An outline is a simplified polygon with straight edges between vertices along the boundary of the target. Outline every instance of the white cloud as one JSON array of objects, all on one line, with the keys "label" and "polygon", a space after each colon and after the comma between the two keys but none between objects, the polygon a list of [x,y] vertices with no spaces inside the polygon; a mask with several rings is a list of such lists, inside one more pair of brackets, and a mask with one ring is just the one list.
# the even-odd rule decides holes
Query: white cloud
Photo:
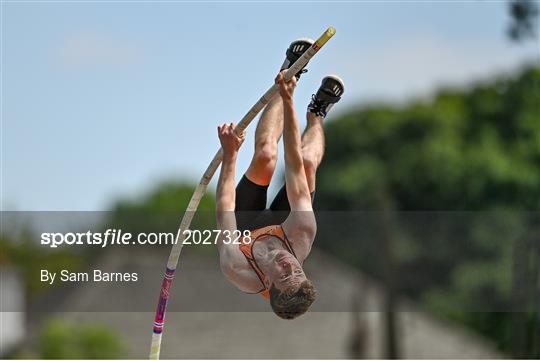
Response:
[{"label": "white cloud", "polygon": [[141,63],[145,59],[146,54],[143,48],[131,40],[112,35],[103,34],[95,32],[78,32],[69,35],[60,41],[58,45],[54,50],[53,59],[53,64],[59,67],[82,68],[100,66],[121,66]]},{"label": "white cloud", "polygon": [[392,42],[376,48],[365,48],[359,53],[340,57],[341,61],[337,67],[342,70],[343,76],[349,84],[355,87],[349,87],[354,99],[360,97],[364,100],[387,98],[398,100],[404,100],[411,97],[428,94],[434,89],[443,85],[458,86],[504,71],[512,70],[527,60],[538,59],[538,49],[532,46],[518,46],[506,44],[502,41],[498,45],[471,42],[458,44],[446,42],[429,36],[415,36]]}]

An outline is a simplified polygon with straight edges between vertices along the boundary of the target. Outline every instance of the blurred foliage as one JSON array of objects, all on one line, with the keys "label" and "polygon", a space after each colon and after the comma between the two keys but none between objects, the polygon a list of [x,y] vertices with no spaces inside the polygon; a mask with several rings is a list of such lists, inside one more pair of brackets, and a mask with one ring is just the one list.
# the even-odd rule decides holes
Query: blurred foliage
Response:
[{"label": "blurred foliage", "polygon": [[320,169],[317,200],[320,206],[329,209],[374,209],[376,189],[383,181],[391,192],[399,209],[416,210],[483,210],[495,207],[537,210],[540,205],[540,133],[539,109],[540,71],[534,67],[520,73],[515,79],[499,79],[474,86],[471,90],[442,90],[430,101],[414,103],[402,108],[389,105],[370,106],[351,112],[328,124],[326,131],[328,149]]},{"label": "blurred foliage", "polygon": [[[540,207],[540,69],[528,66],[516,74],[478,83],[467,89],[442,89],[429,100],[415,101],[403,106],[385,104],[367,105],[349,112],[326,125],[327,152],[318,174],[316,210],[380,210],[387,207],[408,213],[395,213],[396,224],[391,227],[393,272],[398,281],[392,281],[398,291],[423,302],[429,309],[466,324],[494,340],[503,351],[511,351],[512,313],[464,312],[472,310],[482,311],[482,303],[488,301],[490,308],[508,310],[512,300],[516,262],[513,258],[516,239],[540,224],[536,213]],[[316,244],[376,276],[382,275],[381,264],[389,261],[381,258],[377,239],[366,240],[363,228],[350,227],[339,232],[339,241],[335,240],[336,230],[325,230],[322,225]],[[540,256],[532,252],[532,257],[517,261],[523,271],[538,274]],[[540,328],[539,315],[530,311],[528,318],[531,330]],[[530,335],[529,350],[540,342]],[[382,193],[387,201],[381,203]]]},{"label": "blurred foliage", "polygon": [[4,235],[0,235],[0,263],[2,266],[7,265],[12,265],[17,271],[21,273],[23,278],[26,294],[31,297],[43,291],[51,288],[51,285],[40,281],[40,276],[41,269],[46,269],[52,272],[59,272],[63,269],[69,269],[75,271],[79,270],[83,261],[80,256],[67,249],[47,249],[32,239],[36,238],[29,234],[17,236],[17,239]]},{"label": "blurred foliage", "polygon": [[[145,195],[137,199],[123,199],[116,202],[112,209],[117,212],[127,212],[131,211],[142,212],[149,211],[148,214],[155,211],[168,212],[175,212],[184,211],[187,206],[196,187],[192,184],[172,181],[168,181],[157,185]],[[212,192],[208,192],[201,200],[198,210],[203,211],[208,211],[213,213],[215,209],[215,201]]]},{"label": "blurred foliage", "polygon": [[38,358],[43,359],[114,359],[125,357],[125,350],[119,336],[105,326],[81,324],[73,324],[58,320],[51,320],[45,323],[41,331],[38,348]]},{"label": "blurred foliage", "polygon": [[[105,223],[107,228],[120,228],[124,231],[135,234],[141,232],[170,232],[176,234],[182,218],[195,189],[195,185],[171,181],[159,184],[153,188],[145,195],[137,199],[124,199],[116,202]],[[215,229],[215,201],[214,192],[207,192],[202,198],[192,221],[190,229],[210,230]],[[152,245],[151,249],[170,249],[170,244],[162,247]],[[193,246],[200,249],[207,249],[212,247]]]}]

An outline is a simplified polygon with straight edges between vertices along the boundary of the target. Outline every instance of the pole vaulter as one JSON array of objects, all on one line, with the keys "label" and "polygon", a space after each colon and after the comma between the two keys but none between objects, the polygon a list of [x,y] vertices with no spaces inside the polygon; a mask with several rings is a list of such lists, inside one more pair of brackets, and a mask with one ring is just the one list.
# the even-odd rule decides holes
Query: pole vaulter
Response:
[{"label": "pole vaulter", "polygon": [[[189,229],[194,215],[211,179],[222,161],[222,149],[220,148],[203,175],[191,198],[180,224],[180,229],[183,232],[177,232],[176,239],[169,256],[164,277],[162,284],[154,322],[150,354],[149,358],[155,360],[159,359],[165,319],[166,308],[174,276],[178,263],[184,240],[184,231]],[[310,60],[325,44],[335,33],[335,28],[329,27],[313,44],[285,73],[285,80],[288,81],[304,67]],[[241,134],[258,114],[269,102],[277,92],[279,87],[277,84],[273,84],[239,122],[235,129],[237,135]]]}]

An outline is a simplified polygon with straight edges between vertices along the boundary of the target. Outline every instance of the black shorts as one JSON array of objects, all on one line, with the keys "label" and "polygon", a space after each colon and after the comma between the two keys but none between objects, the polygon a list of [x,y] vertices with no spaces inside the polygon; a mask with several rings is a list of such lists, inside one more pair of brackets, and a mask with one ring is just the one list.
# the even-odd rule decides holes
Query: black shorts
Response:
[{"label": "black shorts", "polygon": [[[236,187],[236,203],[235,212],[238,230],[252,230],[271,225],[275,225],[283,223],[290,213],[290,205],[288,199],[285,184],[276,195],[269,208],[266,208],[268,186],[257,185],[251,181],[244,175]],[[311,197],[313,203],[314,192],[312,192]]]}]

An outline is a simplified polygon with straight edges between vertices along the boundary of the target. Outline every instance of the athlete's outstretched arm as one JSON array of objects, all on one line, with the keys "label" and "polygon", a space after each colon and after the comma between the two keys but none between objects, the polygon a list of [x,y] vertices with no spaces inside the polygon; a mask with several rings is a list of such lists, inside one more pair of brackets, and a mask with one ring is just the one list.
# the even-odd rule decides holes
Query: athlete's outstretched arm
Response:
[{"label": "athlete's outstretched arm", "polygon": [[284,122],[283,135],[285,159],[285,177],[287,194],[291,210],[287,218],[282,225],[284,230],[288,237],[296,243],[304,243],[308,247],[301,247],[305,250],[301,254],[297,254],[302,260],[308,255],[316,233],[316,222],[312,207],[310,192],[304,167],[301,146],[301,139],[299,126],[294,108],[293,95],[297,80],[293,77],[291,81],[285,83],[282,72],[275,78],[280,87],[280,94],[283,99],[284,109]]},{"label": "athlete's outstretched arm", "polygon": [[236,220],[234,215],[235,205],[235,181],[236,161],[239,148],[243,141],[245,135],[239,137],[234,133],[235,125],[231,123],[218,126],[218,134],[223,152],[223,156],[219,178],[217,188],[216,217],[218,227],[222,230],[227,230],[231,231],[236,230]]},{"label": "athlete's outstretched arm", "polygon": [[226,239],[234,238],[233,232],[237,230],[235,214],[235,180],[236,162],[238,151],[244,139],[244,132],[241,136],[237,136],[234,131],[235,125],[231,123],[218,127],[218,135],[222,146],[223,156],[217,188],[216,217],[218,227],[221,231],[221,235],[218,241],[218,247],[220,259],[220,265],[222,272],[226,278],[238,286],[243,284],[244,272],[240,266],[245,261],[238,247],[230,242],[225,242]]},{"label": "athlete's outstretched arm", "polygon": [[296,84],[296,78],[294,77],[287,83],[284,79],[284,72],[280,72],[276,78],[276,82],[279,84],[280,94],[283,100],[284,108],[284,124],[283,133],[285,166],[285,173],[287,194],[292,211],[312,211],[311,199],[303,162],[301,146],[301,135],[294,107],[293,95]]}]

